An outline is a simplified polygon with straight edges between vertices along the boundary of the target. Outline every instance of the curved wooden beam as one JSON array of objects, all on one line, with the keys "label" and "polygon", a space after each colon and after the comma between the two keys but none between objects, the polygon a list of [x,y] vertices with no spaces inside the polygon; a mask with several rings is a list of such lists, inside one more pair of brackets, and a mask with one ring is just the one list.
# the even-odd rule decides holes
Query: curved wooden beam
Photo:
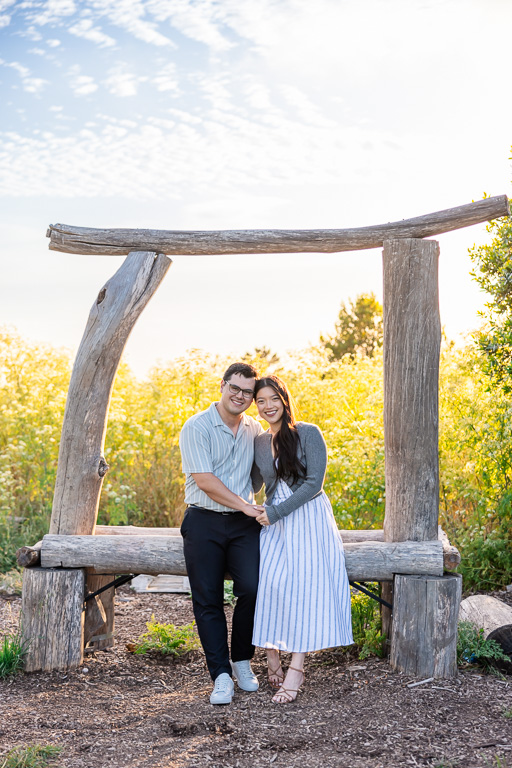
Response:
[{"label": "curved wooden beam", "polygon": [[50,532],[54,534],[93,534],[95,526],[102,481],[109,468],[103,456],[105,434],[112,387],[121,356],[130,333],[138,318],[163,279],[172,262],[164,255],[145,251],[130,253],[116,273],[101,290],[91,310],[84,334],[75,360],[68,393],[61,437]]},{"label": "curved wooden beam", "polygon": [[362,228],[331,230],[235,230],[213,231],[176,231],[133,229],[99,229],[76,227],[63,224],[50,225],[46,236],[50,238],[49,249],[76,254],[122,255],[134,250],[146,249],[170,255],[205,255],[271,253],[336,252],[376,248],[383,245],[384,240],[402,238],[425,238],[501,217],[511,215],[507,196],[502,195],[406,220]]}]

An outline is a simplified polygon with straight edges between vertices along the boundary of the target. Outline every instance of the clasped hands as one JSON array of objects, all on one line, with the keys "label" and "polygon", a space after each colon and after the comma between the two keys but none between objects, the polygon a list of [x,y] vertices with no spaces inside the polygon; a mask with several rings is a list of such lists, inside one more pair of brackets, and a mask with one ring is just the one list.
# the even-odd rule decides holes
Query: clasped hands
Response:
[{"label": "clasped hands", "polygon": [[265,507],[262,505],[247,504],[243,510],[245,514],[256,519],[256,521],[262,525],[271,525],[267,515]]}]

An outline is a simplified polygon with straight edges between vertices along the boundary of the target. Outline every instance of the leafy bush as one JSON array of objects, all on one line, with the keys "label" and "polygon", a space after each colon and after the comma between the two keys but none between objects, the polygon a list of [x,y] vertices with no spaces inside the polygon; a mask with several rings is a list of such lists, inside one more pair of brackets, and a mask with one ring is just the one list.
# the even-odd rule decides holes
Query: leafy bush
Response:
[{"label": "leafy bush", "polygon": [[[386,636],[382,632],[379,603],[363,593],[356,592],[352,594],[351,601],[352,625],[353,635],[355,644],[359,649],[359,659],[362,660],[372,655],[383,657],[385,653]],[[378,585],[371,585],[374,587]]]},{"label": "leafy bush", "polygon": [[488,670],[497,662],[502,661],[510,662],[511,658],[506,654],[497,642],[491,639],[484,639],[484,630],[475,626],[472,622],[466,621],[460,621],[458,627],[457,652],[457,662],[459,665],[468,664],[477,664]]},{"label": "leafy bush", "polygon": [[172,624],[162,624],[154,621],[154,615],[151,621],[146,624],[148,632],[143,634],[135,644],[134,653],[139,654],[143,654],[154,652],[164,655],[182,656],[199,647],[199,639],[194,629],[195,623],[179,626]]},{"label": "leafy bush", "polygon": [[0,679],[14,674],[22,669],[24,659],[28,648],[27,643],[23,640],[20,630],[16,633],[3,636],[0,640]]}]

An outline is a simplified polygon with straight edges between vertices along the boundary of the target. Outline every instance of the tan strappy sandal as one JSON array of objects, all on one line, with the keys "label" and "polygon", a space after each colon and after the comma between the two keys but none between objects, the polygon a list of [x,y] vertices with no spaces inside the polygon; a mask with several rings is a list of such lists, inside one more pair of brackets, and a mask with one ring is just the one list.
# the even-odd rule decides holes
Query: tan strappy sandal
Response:
[{"label": "tan strappy sandal", "polygon": [[[279,689],[284,681],[284,673],[280,664],[276,669],[272,669],[268,664],[267,666],[267,679],[270,686],[272,688],[275,690]],[[277,677],[280,682],[275,682],[270,679],[271,675]],[[279,670],[281,670],[282,674],[278,674]]]},{"label": "tan strappy sandal", "polygon": [[[278,690],[274,697],[272,698],[272,702],[278,704],[291,703],[296,700],[298,693],[300,689],[304,683],[305,677],[303,670],[298,669],[290,666],[289,669],[293,669],[295,671],[300,672],[302,676],[302,680],[297,689],[290,689],[284,688],[282,684]],[[285,701],[276,701],[276,696],[281,695],[285,696]],[[296,696],[292,696],[293,692]]]}]

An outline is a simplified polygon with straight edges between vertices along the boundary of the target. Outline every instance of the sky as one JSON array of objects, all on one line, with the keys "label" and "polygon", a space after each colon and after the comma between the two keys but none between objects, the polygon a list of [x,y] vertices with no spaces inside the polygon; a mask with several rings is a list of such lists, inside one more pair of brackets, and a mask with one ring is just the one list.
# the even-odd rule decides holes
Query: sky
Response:
[{"label": "sky", "polygon": [[[77,350],[90,309],[102,285],[120,267],[123,257],[81,256],[48,251],[48,224],[165,229],[343,228],[365,226],[412,217],[481,199],[483,195],[511,194],[512,101],[508,96],[512,2],[506,0],[45,0],[0,0],[0,199],[2,242],[0,258],[0,322],[30,339]],[[281,354],[306,347],[333,331],[340,305],[365,292],[382,297],[381,252],[377,249],[352,253],[175,257],[167,276],[136,325],[124,357],[138,375],[193,348],[235,358],[259,346]],[[489,240],[484,224],[440,236],[440,317],[448,337],[459,339],[478,325],[485,298],[470,275],[469,247]]]}]

